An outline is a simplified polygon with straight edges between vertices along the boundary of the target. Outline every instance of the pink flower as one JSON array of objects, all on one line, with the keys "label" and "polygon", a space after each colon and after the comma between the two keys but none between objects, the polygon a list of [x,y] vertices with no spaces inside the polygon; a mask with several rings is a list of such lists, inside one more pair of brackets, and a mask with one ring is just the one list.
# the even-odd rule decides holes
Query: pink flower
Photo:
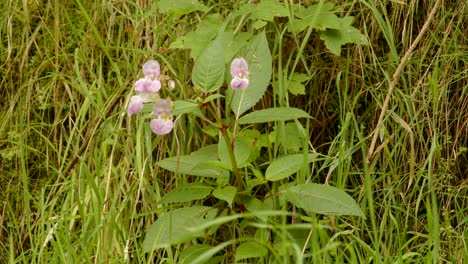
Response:
[{"label": "pink flower", "polygon": [[231,66],[230,72],[232,77],[238,76],[238,77],[242,78],[246,77],[247,79],[249,75],[248,65],[244,58],[239,57],[241,58],[236,58],[232,61]]},{"label": "pink flower", "polygon": [[143,72],[145,77],[153,79],[157,79],[159,77],[160,73],[160,64],[155,60],[149,60],[142,66]]},{"label": "pink flower", "polygon": [[249,79],[247,78],[241,78],[237,76],[236,76],[232,79],[231,83],[231,87],[236,90],[240,89],[244,89],[248,87],[249,83]]},{"label": "pink flower", "polygon": [[174,126],[173,121],[169,119],[166,119],[159,118],[151,120],[150,125],[151,128],[154,133],[158,135],[165,135],[171,132]]},{"label": "pink flower", "polygon": [[155,102],[153,109],[153,113],[159,117],[166,116],[172,116],[171,110],[172,108],[172,104],[170,98],[166,98],[168,99],[160,99]]},{"label": "pink flower", "polygon": [[232,62],[230,72],[232,77],[231,86],[234,89],[244,89],[248,87],[249,83],[249,74],[248,65],[244,58],[235,58]]},{"label": "pink flower", "polygon": [[128,116],[138,113],[142,110],[144,102],[145,102],[144,98],[141,97],[137,95],[131,97],[128,108]]},{"label": "pink flower", "polygon": [[135,90],[140,93],[152,93],[157,92],[161,89],[161,85],[160,81],[156,79],[154,80],[153,80],[149,78],[142,78],[135,82]]}]

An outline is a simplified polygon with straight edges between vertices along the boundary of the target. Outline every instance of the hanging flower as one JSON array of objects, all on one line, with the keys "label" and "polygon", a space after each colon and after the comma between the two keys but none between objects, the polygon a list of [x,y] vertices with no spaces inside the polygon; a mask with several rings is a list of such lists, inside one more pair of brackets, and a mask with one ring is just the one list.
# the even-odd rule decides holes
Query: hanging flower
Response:
[{"label": "hanging flower", "polygon": [[154,60],[149,60],[142,67],[144,75],[146,78],[155,79],[159,78],[160,72],[160,65],[158,61]]},{"label": "hanging flower", "polygon": [[244,58],[239,57],[241,58],[236,58],[232,61],[230,71],[232,78],[231,83],[231,87],[236,90],[240,89],[244,89],[248,87],[249,83],[249,74],[248,65]]},{"label": "hanging flower", "polygon": [[136,95],[131,97],[128,108],[128,116],[141,112],[141,111],[143,108],[144,103],[144,99],[140,96]]},{"label": "hanging flower", "polygon": [[159,92],[160,88],[161,90],[161,85],[160,81],[156,79],[154,80],[150,78],[145,77],[138,80],[135,84],[135,90],[140,93],[154,93]]},{"label": "hanging flower", "polygon": [[150,127],[155,134],[160,135],[165,135],[171,132],[174,126],[173,122],[171,119],[167,119],[161,118],[158,117],[157,119],[153,119],[150,123]]}]

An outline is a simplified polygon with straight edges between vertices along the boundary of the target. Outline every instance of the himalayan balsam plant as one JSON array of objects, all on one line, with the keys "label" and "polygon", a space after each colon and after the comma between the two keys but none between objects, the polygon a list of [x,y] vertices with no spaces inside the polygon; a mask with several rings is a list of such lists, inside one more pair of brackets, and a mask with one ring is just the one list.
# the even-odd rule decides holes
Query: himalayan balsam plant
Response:
[{"label": "himalayan balsam plant", "polygon": [[[190,48],[195,62],[192,73],[193,91],[197,92],[197,98],[175,100],[161,99],[159,93],[161,87],[159,62],[149,61],[143,65],[144,77],[134,84],[137,95],[131,96],[127,114],[131,116],[141,111],[146,103],[153,103],[151,130],[158,135],[170,134],[174,126],[173,115],[186,115],[191,118],[204,120],[207,125],[204,129],[213,142],[187,155],[178,155],[160,160],[154,165],[167,170],[160,173],[170,173],[175,177],[186,177],[183,184],[165,194],[157,203],[166,210],[157,214],[157,219],[146,233],[142,248],[147,252],[183,244],[188,253],[203,242],[204,248],[191,263],[196,263],[210,258],[226,247],[232,246],[235,251],[235,260],[265,256],[271,248],[266,246],[278,235],[270,227],[280,223],[287,224],[282,216],[305,215],[345,215],[365,217],[357,203],[342,190],[325,184],[311,183],[306,175],[313,163],[324,159],[305,142],[302,149],[284,151],[281,140],[275,141],[278,137],[266,130],[257,130],[258,124],[269,123],[277,130],[285,127],[292,128],[295,132],[289,136],[307,141],[307,132],[301,123],[310,122],[311,116],[301,109],[283,106],[249,111],[258,103],[272,83],[272,58],[265,31],[252,35],[248,33],[238,34],[228,27],[229,19],[224,22],[217,15],[209,21],[220,19],[213,33],[216,37],[208,41],[202,48],[193,46],[185,47],[190,42],[189,36],[183,36],[179,43],[177,39],[171,48]],[[349,24],[349,19],[341,19],[332,14],[333,4],[322,4],[310,6],[310,13],[336,20],[331,28],[325,23],[315,25],[321,32],[321,37],[334,54],[339,55],[339,48],[349,39],[333,40],[336,32],[351,33],[362,38]],[[210,239],[199,240],[195,246],[194,239],[214,237],[223,225],[237,225],[236,231],[241,233],[249,226],[260,226],[257,231],[267,229],[267,235],[242,240],[234,237],[218,245],[209,245]],[[306,28],[307,23],[316,23],[306,15],[309,10],[299,7],[301,18],[289,17],[288,30],[297,34]],[[276,3],[277,16],[283,16],[283,6]],[[235,13],[234,17],[243,15],[249,17],[252,13]],[[169,80],[168,87],[173,90],[175,83]],[[190,35],[204,34],[201,30]],[[226,72],[230,73],[230,78],[225,78]],[[271,17],[265,17],[265,21],[270,21]],[[212,30],[212,26],[204,30]]]}]

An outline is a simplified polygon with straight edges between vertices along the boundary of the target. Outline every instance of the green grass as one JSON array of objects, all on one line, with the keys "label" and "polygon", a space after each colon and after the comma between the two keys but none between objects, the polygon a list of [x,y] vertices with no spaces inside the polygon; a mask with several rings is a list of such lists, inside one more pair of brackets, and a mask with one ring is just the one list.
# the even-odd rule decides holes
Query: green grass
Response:
[{"label": "green grass", "polygon": [[[198,12],[178,17],[159,14],[153,1],[3,1],[0,5],[0,162],[0,263],[120,263],[129,258],[132,263],[177,263],[184,244],[143,254],[142,243],[147,230],[160,213],[169,209],[157,203],[164,194],[178,186],[201,179],[175,175],[157,167],[155,163],[163,158],[190,153],[215,141],[203,130],[207,125],[192,116],[180,116],[172,135],[161,137],[154,135],[143,120],[127,118],[126,107],[142,63],[151,58],[158,59],[177,84],[177,89],[169,93],[172,98],[189,99],[198,96],[191,83],[192,62],[189,51],[168,48],[179,36],[195,29],[204,13]],[[394,71],[419,33],[435,1],[337,1],[341,7],[341,15],[354,15],[354,25],[369,38],[370,46],[346,45],[340,58],[330,53],[314,31],[293,35],[285,31],[285,17],[265,26],[273,60],[273,80],[286,80],[293,72],[309,75],[305,95],[292,96],[282,81],[270,88],[255,109],[277,106],[291,106],[306,110],[314,119],[302,123],[309,136],[302,144],[313,148],[325,157],[297,176],[299,182],[327,183],[345,190],[358,202],[368,219],[300,214],[295,224],[286,216],[268,226],[250,226],[241,230],[237,226],[248,223],[238,219],[238,225],[227,225],[197,242],[215,246],[238,237],[254,236],[257,230],[268,230],[272,242],[267,257],[252,259],[247,263],[399,263],[466,263],[468,259],[468,4],[463,0],[443,1],[401,74],[386,111],[373,156],[367,161],[367,153]],[[286,138],[284,124],[257,126],[263,132],[277,131],[278,144],[266,150],[264,160],[279,156]],[[226,15],[241,5],[236,2],[206,1],[212,12]],[[234,242],[217,253],[227,264],[233,261]],[[253,24],[244,21],[238,25],[242,31],[255,32]],[[281,243],[290,243],[291,255],[282,254]],[[266,165],[259,162],[256,167],[263,171]],[[301,1],[306,7],[313,1]],[[265,194],[271,190],[258,189]]]}]

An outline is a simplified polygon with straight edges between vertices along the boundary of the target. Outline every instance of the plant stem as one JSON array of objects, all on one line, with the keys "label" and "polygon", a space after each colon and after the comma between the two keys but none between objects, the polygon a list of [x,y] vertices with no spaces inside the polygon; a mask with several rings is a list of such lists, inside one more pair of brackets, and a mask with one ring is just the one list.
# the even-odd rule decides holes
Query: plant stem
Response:
[{"label": "plant stem", "polygon": [[223,130],[222,133],[224,139],[227,146],[228,151],[231,162],[232,170],[236,178],[236,182],[235,183],[237,187],[239,192],[244,190],[244,184],[240,175],[237,165],[237,163],[234,152],[234,142],[231,142],[231,139],[228,134],[227,130]]}]

